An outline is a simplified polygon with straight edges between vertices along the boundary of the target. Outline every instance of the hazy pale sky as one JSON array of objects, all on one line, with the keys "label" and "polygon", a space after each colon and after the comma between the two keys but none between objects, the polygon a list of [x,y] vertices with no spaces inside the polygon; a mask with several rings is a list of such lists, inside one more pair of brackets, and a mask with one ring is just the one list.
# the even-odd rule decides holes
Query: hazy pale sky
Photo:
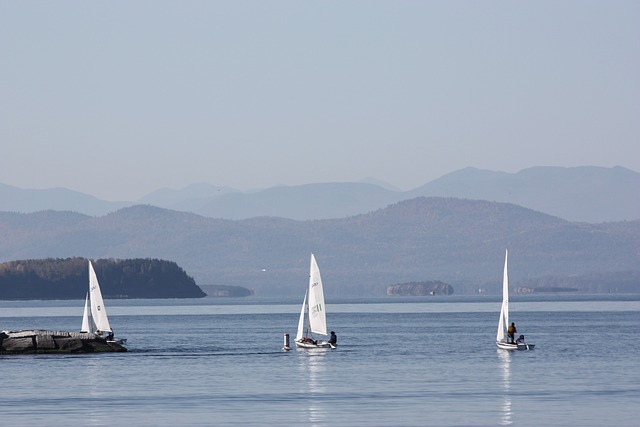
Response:
[{"label": "hazy pale sky", "polygon": [[405,191],[467,166],[510,172],[533,166],[621,165],[640,172],[640,3],[636,1],[304,1],[75,1],[45,2],[0,0],[0,183],[26,188],[64,187],[109,200],[133,200],[161,187],[181,188],[196,182],[247,189],[321,182],[354,181],[373,176]]}]

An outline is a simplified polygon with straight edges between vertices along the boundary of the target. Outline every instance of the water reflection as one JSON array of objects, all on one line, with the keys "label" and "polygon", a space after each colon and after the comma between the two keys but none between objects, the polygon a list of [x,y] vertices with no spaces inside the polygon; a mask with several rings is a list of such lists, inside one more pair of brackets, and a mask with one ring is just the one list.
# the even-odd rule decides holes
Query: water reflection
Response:
[{"label": "water reflection", "polygon": [[[85,363],[80,364],[84,368],[84,372],[83,376],[86,387],[86,393],[90,401],[97,402],[104,401],[104,377],[108,371],[104,358],[91,356],[86,357]],[[100,405],[91,405],[91,409],[87,411],[85,421],[87,425],[102,425],[105,421]]]},{"label": "water reflection", "polygon": [[511,352],[502,350],[497,350],[500,360],[499,368],[500,366],[503,394],[503,399],[501,411],[500,425],[513,425],[513,417],[511,395],[511,359],[512,355]]},{"label": "water reflection", "polygon": [[307,406],[305,410],[304,420],[312,426],[325,425],[327,421],[327,409],[324,404],[325,400],[324,395],[326,392],[326,369],[327,349],[322,349],[300,350],[299,348],[297,352],[299,360],[299,376],[302,385],[301,392],[306,395]]}]

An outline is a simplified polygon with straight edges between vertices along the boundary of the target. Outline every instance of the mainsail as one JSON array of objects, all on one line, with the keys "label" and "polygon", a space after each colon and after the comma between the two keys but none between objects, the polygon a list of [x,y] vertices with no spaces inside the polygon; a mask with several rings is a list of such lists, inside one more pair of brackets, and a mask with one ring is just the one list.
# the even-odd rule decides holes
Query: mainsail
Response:
[{"label": "mainsail", "polygon": [[508,270],[507,265],[508,253],[508,249],[505,252],[505,258],[503,278],[503,296],[501,309],[499,323],[496,338],[497,342],[501,342],[505,340],[506,332],[509,325],[509,300],[508,277]]},{"label": "mainsail", "polygon": [[327,335],[326,317],[323,288],[322,282],[319,269],[313,254],[311,254],[309,286],[309,320],[311,332],[323,335]]},{"label": "mainsail", "polygon": [[108,320],[107,314],[100,289],[99,283],[91,262],[89,260],[89,288],[91,307],[91,315],[97,332],[112,332],[112,330]]}]

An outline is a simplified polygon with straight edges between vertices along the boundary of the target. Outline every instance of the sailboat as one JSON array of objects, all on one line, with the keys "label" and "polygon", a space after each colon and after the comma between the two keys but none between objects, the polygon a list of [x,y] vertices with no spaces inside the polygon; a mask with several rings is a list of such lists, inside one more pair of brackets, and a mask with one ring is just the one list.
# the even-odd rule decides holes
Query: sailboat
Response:
[{"label": "sailboat", "polygon": [[323,286],[318,265],[316,261],[315,256],[311,253],[309,284],[303,301],[298,324],[298,328],[295,342],[297,347],[302,348],[335,348],[336,346],[324,340],[317,340],[312,334],[327,335],[326,313],[325,308]]},{"label": "sailboat", "polygon": [[89,261],[89,291],[86,296],[82,323],[81,332],[93,333],[99,336],[106,334],[106,341],[119,344],[124,344],[127,339],[115,338],[109,322],[96,273],[90,260]]},{"label": "sailboat", "polygon": [[508,249],[505,253],[505,259],[503,277],[503,294],[502,303],[496,339],[496,343],[499,348],[507,350],[533,350],[535,346],[534,344],[529,344],[525,342],[517,343],[511,343],[508,339],[507,331],[509,324],[509,310],[508,265]]}]

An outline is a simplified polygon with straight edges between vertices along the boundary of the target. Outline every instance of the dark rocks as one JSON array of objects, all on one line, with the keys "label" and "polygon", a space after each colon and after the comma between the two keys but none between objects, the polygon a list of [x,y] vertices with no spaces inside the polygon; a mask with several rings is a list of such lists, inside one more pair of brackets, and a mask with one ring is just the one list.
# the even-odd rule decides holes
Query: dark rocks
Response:
[{"label": "dark rocks", "polygon": [[35,346],[37,349],[44,350],[55,350],[56,348],[56,343],[52,335],[36,335],[35,338]]},{"label": "dark rocks", "polygon": [[60,337],[55,340],[57,345],[60,352],[81,352],[83,345],[83,340],[76,338],[70,338]]},{"label": "dark rocks", "polygon": [[22,331],[4,331],[0,333],[0,354],[68,353],[120,352],[124,352],[128,350],[120,344],[109,342],[95,334],[91,333],[72,332],[64,331],[32,330],[24,330]]},{"label": "dark rocks", "polygon": [[8,337],[2,340],[2,348],[8,353],[30,353],[35,352],[36,346],[34,341],[34,337]]}]

